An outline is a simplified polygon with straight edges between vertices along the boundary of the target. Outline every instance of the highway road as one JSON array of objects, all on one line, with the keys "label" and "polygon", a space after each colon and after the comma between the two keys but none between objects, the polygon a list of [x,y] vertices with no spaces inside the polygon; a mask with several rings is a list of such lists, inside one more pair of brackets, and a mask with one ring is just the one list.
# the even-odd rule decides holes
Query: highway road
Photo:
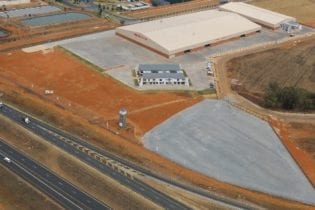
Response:
[{"label": "highway road", "polygon": [[[56,175],[48,169],[31,159],[26,155],[5,143],[4,139],[0,139],[0,163],[19,176],[46,194],[57,202],[62,206],[67,209],[94,209],[110,209],[110,207],[104,204],[78,189],[74,186],[68,182],[61,178]],[[6,156],[10,161],[3,160]],[[6,177],[2,177],[3,180]]]},{"label": "highway road", "polygon": [[116,170],[100,161],[99,157],[103,155],[94,151],[97,150],[91,150],[98,155],[93,156],[89,155],[83,148],[90,148],[96,149],[96,148],[80,139],[33,118],[29,116],[30,121],[27,125],[23,120],[26,116],[25,114],[6,105],[2,105],[0,112],[7,117],[31,131],[42,137],[46,140],[55,145],[103,173],[108,176],[112,178],[136,192],[147,198],[157,204],[166,209],[182,209],[180,210],[190,209],[189,207],[181,203],[167,195],[151,187],[140,180],[131,177],[120,173]]}]

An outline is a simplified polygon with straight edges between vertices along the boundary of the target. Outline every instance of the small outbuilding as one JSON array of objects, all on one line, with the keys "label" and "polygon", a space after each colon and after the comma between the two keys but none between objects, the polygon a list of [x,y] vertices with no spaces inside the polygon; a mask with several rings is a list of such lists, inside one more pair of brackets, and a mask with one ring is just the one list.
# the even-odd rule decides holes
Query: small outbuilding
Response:
[{"label": "small outbuilding", "polygon": [[136,71],[137,73],[139,86],[141,87],[145,85],[182,85],[189,86],[189,81],[188,77],[185,76],[184,70],[181,69],[180,65],[176,64],[141,64],[137,67]]}]

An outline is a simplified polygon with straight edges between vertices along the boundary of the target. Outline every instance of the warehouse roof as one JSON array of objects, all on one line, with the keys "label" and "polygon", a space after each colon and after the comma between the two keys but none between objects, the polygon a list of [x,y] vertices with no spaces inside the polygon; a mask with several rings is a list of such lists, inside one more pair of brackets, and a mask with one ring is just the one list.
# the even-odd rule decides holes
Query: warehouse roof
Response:
[{"label": "warehouse roof", "polygon": [[240,2],[231,2],[220,6],[220,10],[221,9],[239,14],[249,18],[255,21],[255,20],[259,22],[268,24],[276,26],[279,26],[280,23],[288,21],[296,21],[296,19],[292,17],[288,16],[268,10],[248,4]]},{"label": "warehouse roof", "polygon": [[184,79],[186,78],[183,72],[178,64],[139,64],[139,70],[144,71],[142,77],[145,79],[158,79],[167,78],[180,79]]},{"label": "warehouse roof", "polygon": [[177,52],[188,49],[192,49],[201,45],[202,44],[207,44],[235,37],[240,35],[257,31],[262,27],[254,23],[239,15],[233,13],[214,10],[210,10],[166,18],[137,24],[120,27],[115,30],[120,34],[125,33],[130,33],[135,34],[142,38],[145,41],[150,41],[169,53]]},{"label": "warehouse roof", "polygon": [[177,64],[139,64],[139,70],[146,71],[179,71],[181,70],[179,65]]}]

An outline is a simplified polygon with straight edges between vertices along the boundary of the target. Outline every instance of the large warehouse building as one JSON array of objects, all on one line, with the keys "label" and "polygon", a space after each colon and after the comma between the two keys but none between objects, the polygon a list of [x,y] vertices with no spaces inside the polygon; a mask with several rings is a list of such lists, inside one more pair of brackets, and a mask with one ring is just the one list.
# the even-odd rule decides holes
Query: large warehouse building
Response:
[{"label": "large warehouse building", "polygon": [[157,20],[116,28],[116,34],[169,58],[204,47],[210,46],[223,41],[254,33],[261,30],[261,26],[256,24],[237,14],[213,10],[211,11],[205,11],[189,14]]},{"label": "large warehouse building", "polygon": [[292,22],[296,22],[295,18],[278,13],[258,7],[244,3],[240,2],[232,2],[219,6],[220,10],[236,13],[245,17],[252,21],[262,25],[269,28],[276,29],[281,27],[281,25],[287,23]]}]

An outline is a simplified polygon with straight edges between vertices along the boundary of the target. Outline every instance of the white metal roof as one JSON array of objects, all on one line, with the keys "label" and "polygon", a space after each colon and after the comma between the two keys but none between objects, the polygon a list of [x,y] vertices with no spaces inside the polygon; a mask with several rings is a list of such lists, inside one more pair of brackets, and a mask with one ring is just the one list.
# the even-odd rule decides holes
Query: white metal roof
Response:
[{"label": "white metal roof", "polygon": [[261,26],[254,23],[239,15],[233,13],[214,10],[210,10],[178,16],[126,26],[120,27],[115,31],[121,33],[125,32],[141,34],[142,36],[160,46],[164,49],[169,52],[179,51],[187,49],[192,49],[203,43],[206,44],[230,38],[243,34],[253,32],[261,29]]},{"label": "white metal roof", "polygon": [[296,19],[292,17],[288,16],[275,12],[258,7],[248,4],[240,2],[231,2],[220,6],[220,9],[227,11],[234,12],[238,14],[242,15],[251,19],[251,20],[259,22],[259,23],[274,27],[279,27],[280,23],[288,21],[296,21]]}]

